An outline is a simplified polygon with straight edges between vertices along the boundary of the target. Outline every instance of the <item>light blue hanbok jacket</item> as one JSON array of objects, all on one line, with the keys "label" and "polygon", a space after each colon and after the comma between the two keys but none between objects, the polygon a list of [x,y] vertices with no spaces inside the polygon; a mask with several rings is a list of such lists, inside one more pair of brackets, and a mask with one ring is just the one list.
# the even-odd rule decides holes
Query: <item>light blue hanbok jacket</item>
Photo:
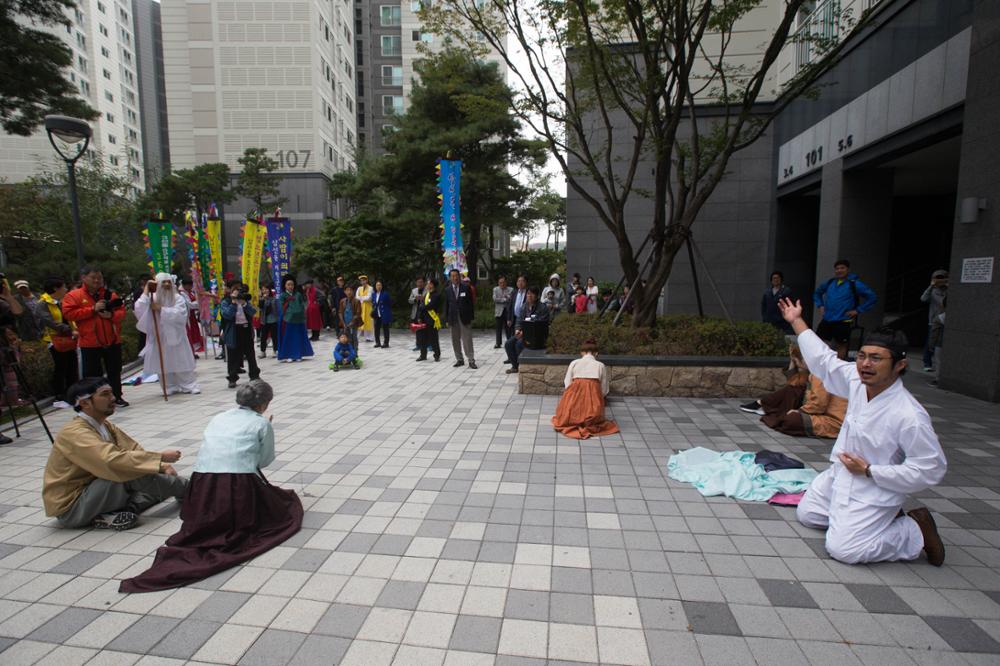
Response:
[{"label": "light blue hanbok jacket", "polygon": [[273,462],[275,456],[273,427],[267,418],[246,407],[237,407],[214,416],[204,431],[203,440],[193,471],[203,473],[253,473]]}]

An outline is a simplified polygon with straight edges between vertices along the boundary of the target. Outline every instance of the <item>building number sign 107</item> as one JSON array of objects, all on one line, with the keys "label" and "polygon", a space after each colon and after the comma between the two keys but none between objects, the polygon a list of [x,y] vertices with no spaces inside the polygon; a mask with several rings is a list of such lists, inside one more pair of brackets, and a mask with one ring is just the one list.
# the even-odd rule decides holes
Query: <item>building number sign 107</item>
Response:
[{"label": "building number sign 107", "polygon": [[312,150],[280,150],[275,153],[280,169],[285,169],[308,168]]}]

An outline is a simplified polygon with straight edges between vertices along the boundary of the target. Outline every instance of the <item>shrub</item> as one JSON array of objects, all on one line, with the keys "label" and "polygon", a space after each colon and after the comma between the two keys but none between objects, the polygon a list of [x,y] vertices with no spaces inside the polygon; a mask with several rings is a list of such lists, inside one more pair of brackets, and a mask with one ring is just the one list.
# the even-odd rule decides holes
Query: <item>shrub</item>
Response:
[{"label": "shrub", "polygon": [[783,334],[769,324],[760,322],[738,321],[731,324],[724,319],[683,315],[660,317],[653,328],[633,328],[630,324],[630,317],[626,314],[618,326],[612,326],[613,317],[598,319],[596,315],[559,315],[552,323],[547,348],[548,353],[576,353],[581,343],[589,338],[594,338],[603,354],[614,355],[701,356],[784,356],[788,350]]},{"label": "shrub", "polygon": [[122,360],[123,364],[127,364],[137,359],[140,351],[138,344],[139,340],[139,333],[137,329],[137,321],[133,311],[129,311],[122,323],[121,335],[122,341]]},{"label": "shrub", "polygon": [[[36,398],[40,399],[49,395],[51,391],[52,374],[54,369],[51,355],[48,350],[47,343],[40,341],[20,341],[20,366],[28,385]],[[27,394],[27,388],[22,386],[22,393]]]}]

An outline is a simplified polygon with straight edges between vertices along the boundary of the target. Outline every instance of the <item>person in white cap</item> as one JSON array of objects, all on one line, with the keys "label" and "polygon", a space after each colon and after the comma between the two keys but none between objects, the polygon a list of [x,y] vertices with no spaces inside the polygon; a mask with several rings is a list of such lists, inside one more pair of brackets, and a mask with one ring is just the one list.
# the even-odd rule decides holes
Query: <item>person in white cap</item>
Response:
[{"label": "person in white cap", "polygon": [[542,290],[541,301],[548,307],[551,316],[555,316],[564,310],[566,303],[566,294],[560,283],[560,277],[556,272],[550,276],[548,285]]},{"label": "person in white cap", "polygon": [[[195,370],[195,363],[187,336],[187,329],[189,312],[187,302],[174,286],[173,276],[166,273],[158,273],[154,280],[147,283],[142,294],[135,304],[135,312],[138,319],[137,328],[146,334],[146,344],[141,353],[144,361],[144,376],[156,374],[164,384],[168,394],[179,393],[200,393]],[[159,332],[154,331],[154,311],[156,316]]]}]

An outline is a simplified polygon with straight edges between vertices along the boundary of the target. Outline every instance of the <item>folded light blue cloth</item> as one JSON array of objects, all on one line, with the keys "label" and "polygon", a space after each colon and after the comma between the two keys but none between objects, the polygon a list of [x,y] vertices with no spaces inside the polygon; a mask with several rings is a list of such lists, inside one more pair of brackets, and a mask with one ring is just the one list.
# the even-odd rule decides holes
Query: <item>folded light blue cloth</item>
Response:
[{"label": "folded light blue cloth", "polygon": [[765,501],[777,493],[803,493],[817,474],[816,470],[808,469],[777,470],[767,473],[762,466],[755,463],[755,453],[742,451],[718,452],[701,447],[697,447],[672,455],[668,463],[668,475],[672,479],[693,484],[703,496],[723,495],[744,500]]}]

